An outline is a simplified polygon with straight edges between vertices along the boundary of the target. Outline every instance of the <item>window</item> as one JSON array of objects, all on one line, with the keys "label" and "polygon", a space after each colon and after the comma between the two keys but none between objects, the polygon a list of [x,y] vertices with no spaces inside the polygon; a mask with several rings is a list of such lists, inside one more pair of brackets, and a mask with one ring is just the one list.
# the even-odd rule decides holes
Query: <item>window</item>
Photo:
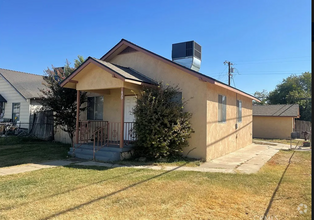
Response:
[{"label": "window", "polygon": [[171,100],[172,102],[182,105],[182,92],[177,92]]},{"label": "window", "polygon": [[242,122],[242,101],[238,100],[237,101],[237,122]]},{"label": "window", "polygon": [[103,97],[99,96],[97,97],[88,97],[87,118],[87,120],[103,120]]},{"label": "window", "polygon": [[20,103],[12,103],[12,120],[15,124],[17,121],[20,121]]},{"label": "window", "polygon": [[218,95],[218,122],[226,122],[226,96],[222,95]]},{"label": "window", "polygon": [[0,102],[0,118],[3,117],[4,113],[4,105],[5,103],[4,102]]}]

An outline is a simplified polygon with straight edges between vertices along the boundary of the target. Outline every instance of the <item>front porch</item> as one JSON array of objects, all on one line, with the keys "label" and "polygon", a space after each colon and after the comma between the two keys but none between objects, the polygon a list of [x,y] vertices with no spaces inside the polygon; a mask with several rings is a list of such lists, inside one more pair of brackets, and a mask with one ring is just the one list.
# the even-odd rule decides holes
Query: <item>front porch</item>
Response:
[{"label": "front porch", "polygon": [[129,152],[132,148],[132,144],[136,138],[133,127],[135,123],[131,122],[124,122],[123,130],[121,127],[121,122],[112,122],[96,120],[88,120],[84,121],[79,121],[78,132],[78,138],[76,144],[70,149],[69,154],[74,155],[79,158],[87,159],[91,160],[108,161],[113,161],[120,160],[127,157]]},{"label": "front porch", "polygon": [[[136,103],[135,95],[141,91],[143,85],[148,86],[156,86],[157,83],[134,70],[130,68],[117,65],[90,57],[60,84],[62,87],[76,89],[77,93],[76,130],[73,147],[69,153],[73,155],[78,156],[79,149],[84,149],[87,153],[86,159],[97,159],[97,154],[102,151],[119,152],[121,157],[121,152],[129,151],[132,144],[136,138],[133,127],[135,119],[132,110]],[[88,103],[87,109],[84,113],[80,114],[80,108],[81,92],[87,92],[90,99]],[[121,158],[117,156],[114,159]]]}]

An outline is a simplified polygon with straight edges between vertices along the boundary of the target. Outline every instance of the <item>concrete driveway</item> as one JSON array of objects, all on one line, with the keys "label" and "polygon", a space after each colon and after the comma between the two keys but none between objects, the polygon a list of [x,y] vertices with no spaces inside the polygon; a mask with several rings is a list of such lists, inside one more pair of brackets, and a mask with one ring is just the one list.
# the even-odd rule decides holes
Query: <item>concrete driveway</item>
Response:
[{"label": "concrete driveway", "polygon": [[[280,150],[288,150],[290,149],[290,145],[262,141],[261,140],[259,144],[253,143],[248,146],[226,155],[208,162],[203,163],[200,167],[205,168],[212,168],[219,169],[223,172],[231,172],[231,171],[248,174],[255,173],[270,159]],[[294,150],[310,150],[310,148],[298,148]],[[291,148],[294,149],[295,146],[292,146]]]}]

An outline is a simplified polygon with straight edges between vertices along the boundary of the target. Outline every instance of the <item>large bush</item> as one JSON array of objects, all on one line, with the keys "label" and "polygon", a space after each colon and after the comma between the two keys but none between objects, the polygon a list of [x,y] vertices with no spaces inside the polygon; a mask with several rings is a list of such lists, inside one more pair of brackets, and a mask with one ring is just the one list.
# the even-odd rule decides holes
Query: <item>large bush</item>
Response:
[{"label": "large bush", "polygon": [[188,146],[188,139],[194,131],[191,127],[190,121],[192,114],[183,110],[186,103],[181,97],[178,87],[164,86],[160,83],[158,87],[145,87],[137,97],[137,104],[133,112],[135,116],[136,120],[134,127],[137,137],[135,144],[134,153],[136,157],[145,157],[148,159],[153,159],[177,157],[182,153],[184,147]]}]

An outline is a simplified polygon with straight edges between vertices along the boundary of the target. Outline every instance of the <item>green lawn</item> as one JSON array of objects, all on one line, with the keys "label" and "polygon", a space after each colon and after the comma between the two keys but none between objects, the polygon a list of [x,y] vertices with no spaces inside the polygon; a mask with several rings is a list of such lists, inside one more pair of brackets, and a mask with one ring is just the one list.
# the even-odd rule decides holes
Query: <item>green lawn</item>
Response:
[{"label": "green lawn", "polygon": [[[247,175],[243,174],[234,174],[170,171],[157,171],[145,169],[89,167],[73,166],[46,169],[25,173],[0,177],[0,219],[261,219],[288,164],[293,151],[280,151],[256,174]],[[311,219],[311,152],[295,152],[270,207],[267,219]],[[301,203],[307,205],[307,212],[303,214],[299,213],[297,208]]]},{"label": "green lawn", "polygon": [[36,139],[17,137],[0,137],[0,167],[16,165],[28,163],[35,163],[50,160],[64,159],[67,158],[67,153],[71,145],[54,142],[43,141]]}]

